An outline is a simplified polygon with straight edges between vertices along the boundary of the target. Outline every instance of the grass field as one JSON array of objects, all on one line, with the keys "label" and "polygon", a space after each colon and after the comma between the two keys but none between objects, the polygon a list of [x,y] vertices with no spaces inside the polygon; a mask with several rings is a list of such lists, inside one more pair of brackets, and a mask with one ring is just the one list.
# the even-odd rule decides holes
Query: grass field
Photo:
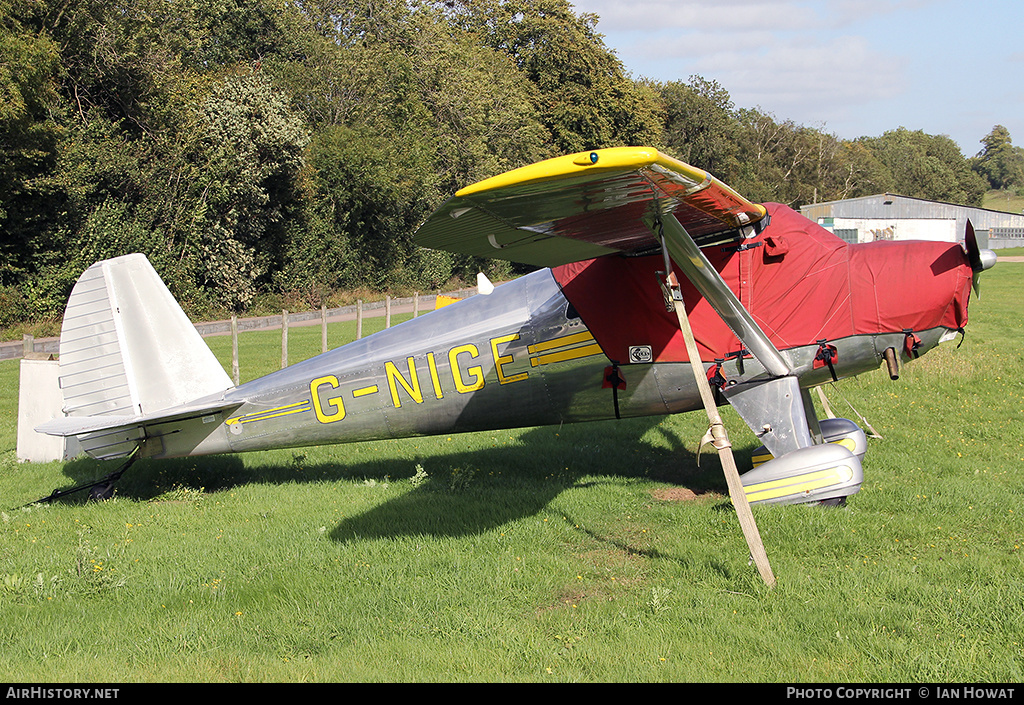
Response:
[{"label": "grass field", "polygon": [[1020,195],[1013,191],[1007,190],[989,190],[983,198],[983,207],[988,209],[1004,211],[1012,213],[1021,213],[1024,208],[1024,196]]},{"label": "grass field", "polygon": [[[0,679],[12,682],[309,682],[324,681],[683,682],[1020,682],[1024,676],[1024,477],[1021,293],[1024,265],[1006,262],[986,273],[962,347],[950,343],[906,368],[895,383],[880,371],[825,389],[836,412],[864,416],[882,437],[870,440],[863,488],[845,508],[755,507],[755,514],[778,584],[768,590],[750,563],[716,456],[694,454],[707,423],[701,414],[136,464],[107,503],[90,503],[81,498],[24,507],[53,489],[101,476],[108,469],[90,461],[19,465],[15,451],[18,362],[0,362],[0,526]],[[280,366],[280,335],[267,331],[242,335],[241,376],[247,380]],[[729,409],[722,410],[742,468],[757,442]],[[291,330],[288,343],[293,361],[319,351],[320,331],[315,327]],[[230,365],[230,339],[208,340],[222,361]],[[350,327],[331,328],[332,345],[353,335]]]}]

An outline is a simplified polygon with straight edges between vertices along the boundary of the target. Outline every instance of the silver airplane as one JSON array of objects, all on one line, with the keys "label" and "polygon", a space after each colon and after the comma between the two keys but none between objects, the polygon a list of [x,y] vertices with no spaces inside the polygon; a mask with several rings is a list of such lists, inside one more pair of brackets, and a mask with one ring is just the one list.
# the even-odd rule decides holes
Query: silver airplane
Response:
[{"label": "silver airplane", "polygon": [[[755,454],[757,466],[742,475],[742,501],[754,503],[837,503],[858,491],[863,478],[864,432],[850,420],[816,418],[810,389],[888,364],[890,371],[964,331],[971,287],[996,258],[993,252],[979,249],[969,225],[964,244],[927,242],[846,243],[783,205],[751,203],[712,176],[650,148],[623,147],[563,156],[515,170],[464,188],[439,208],[419,229],[414,241],[425,247],[536,265],[531,274],[236,387],[143,255],[132,254],[96,263],[83,273],[70,295],[61,332],[59,362],[65,414],[36,428],[47,434],[77,437],[84,452],[94,459],[178,457],[687,412],[706,408],[715,427],[714,406],[731,404],[764,445]],[[729,444],[710,431],[707,440],[723,451]]]}]

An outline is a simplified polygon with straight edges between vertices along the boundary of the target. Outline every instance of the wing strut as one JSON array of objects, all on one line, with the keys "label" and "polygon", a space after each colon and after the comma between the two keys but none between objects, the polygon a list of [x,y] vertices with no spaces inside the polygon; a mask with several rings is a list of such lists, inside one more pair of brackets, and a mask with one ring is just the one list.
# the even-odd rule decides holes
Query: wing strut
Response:
[{"label": "wing strut", "polygon": [[[732,501],[752,558],[762,578],[769,587],[773,587],[776,582],[733,457],[731,443],[715,402],[686,312],[679,284],[671,268],[666,266],[664,285],[674,306],[698,389],[709,420],[709,430],[702,442],[709,441],[718,450]],[[787,374],[789,366],[759,328],[725,284],[678,221],[671,215],[666,219],[670,225],[670,237],[664,237],[659,231],[667,265],[669,255],[679,265],[702,294],[713,304],[729,325],[733,325],[718,303],[740,314],[740,323],[747,318],[752,327],[762,336],[767,349],[762,348],[763,358],[752,347],[745,336],[738,335],[770,373],[781,376]],[[727,301],[722,292],[732,295],[733,302]],[[721,286],[714,284],[715,277],[721,282]]]},{"label": "wing strut", "polygon": [[[791,367],[704,255],[686,230],[672,214],[656,215],[656,220],[648,225],[674,263],[681,268],[691,282],[771,376],[781,377],[793,374]],[[691,353],[690,360],[700,360]]]}]

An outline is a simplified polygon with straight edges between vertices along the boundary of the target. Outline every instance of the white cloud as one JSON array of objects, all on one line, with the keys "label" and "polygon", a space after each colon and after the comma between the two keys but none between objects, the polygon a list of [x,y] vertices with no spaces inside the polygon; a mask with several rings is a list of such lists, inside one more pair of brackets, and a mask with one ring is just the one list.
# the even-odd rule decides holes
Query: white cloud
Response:
[{"label": "white cloud", "polygon": [[821,25],[818,13],[806,7],[806,3],[787,0],[776,0],[761,2],[754,0],[702,0],[687,2],[660,0],[626,3],[616,0],[580,0],[575,3],[577,11],[595,13],[601,18],[599,29],[619,31],[664,29],[697,30],[704,32],[729,32],[753,30],[810,29]]},{"label": "white cloud", "polygon": [[[634,74],[661,80],[687,80],[692,74],[716,80],[728,90],[737,107],[760,107],[784,119],[825,124],[838,114],[856,108],[866,108],[894,98],[908,87],[907,62],[897,51],[877,48],[863,35],[828,30],[819,18],[798,28],[777,18],[792,11],[795,2],[759,3],[758,22],[743,2],[716,4],[714,14],[727,19],[735,11],[746,18],[726,28],[724,20],[704,21],[700,30],[669,22],[651,23],[658,31],[616,34],[620,57]],[[634,7],[637,16],[650,17],[664,4],[644,2]]]},{"label": "white cloud", "polygon": [[927,8],[933,12],[944,5],[949,5],[951,0],[835,0],[635,0],[629,3],[618,0],[571,0],[578,12],[594,13],[600,17],[600,29],[607,32],[644,31],[671,29],[718,33],[754,30],[771,31],[836,31],[857,23],[876,21],[884,17]]},{"label": "white cloud", "polygon": [[934,134],[950,134],[973,155],[975,143],[996,123],[1007,125],[1019,143],[1024,142],[1021,104],[1023,88],[1016,69],[1024,59],[1016,34],[1024,19],[1024,4],[1017,0],[886,0],[631,0],[575,0],[577,12],[593,12],[601,18],[597,28],[632,75],[664,81],[687,80],[694,74],[722,84],[738,107],[759,107],[783,119],[823,127],[844,137],[875,135],[902,125]]},{"label": "white cloud", "polygon": [[721,51],[696,61],[693,66],[698,75],[714,74],[723,85],[734,86],[737,102],[742,104],[744,95],[756,104],[772,103],[782,106],[797,106],[812,102],[865,103],[893,98],[906,88],[905,63],[899,56],[878,54],[863,37],[845,36],[829,41],[789,40],[762,46],[752,51]]}]

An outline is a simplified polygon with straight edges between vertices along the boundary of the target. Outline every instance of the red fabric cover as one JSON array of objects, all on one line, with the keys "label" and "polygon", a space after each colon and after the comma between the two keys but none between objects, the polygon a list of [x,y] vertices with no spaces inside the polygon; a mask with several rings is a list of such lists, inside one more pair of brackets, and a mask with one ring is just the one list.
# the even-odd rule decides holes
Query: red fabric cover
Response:
[{"label": "red fabric cover", "polygon": [[[851,246],[783,204],[765,204],[772,220],[759,236],[746,241],[747,249],[715,247],[704,249],[704,254],[776,346],[783,349],[856,335],[929,329],[942,326],[956,330],[966,324],[972,272],[960,245],[938,242],[878,242]],[[674,312],[666,309],[658,282],[664,259],[660,255],[640,257],[610,256],[564,265],[551,270],[565,294],[611,360],[626,364],[630,345],[651,345],[654,361],[684,361],[688,359]],[[677,269],[690,322],[704,362],[727,357],[739,351],[743,345]]]},{"label": "red fabric cover", "polygon": [[906,329],[921,331],[940,326],[956,330],[967,325],[967,312],[973,273],[961,245],[952,243],[917,241],[909,242],[879,241],[852,246],[850,259],[851,287],[855,293],[860,293],[853,323],[856,332],[899,331]]},{"label": "red fabric cover", "polygon": [[[613,255],[569,264],[552,269],[563,291],[608,357],[615,362],[627,363],[629,345],[651,345],[655,362],[687,360],[685,346],[674,311],[667,311],[659,284],[658,270],[664,270],[662,256],[626,258]],[[702,356],[724,357],[716,351],[740,349],[738,341],[717,314],[684,277],[680,276],[686,306]],[[729,279],[736,279],[728,270],[729,260],[711,262],[717,269],[724,266]]]}]

